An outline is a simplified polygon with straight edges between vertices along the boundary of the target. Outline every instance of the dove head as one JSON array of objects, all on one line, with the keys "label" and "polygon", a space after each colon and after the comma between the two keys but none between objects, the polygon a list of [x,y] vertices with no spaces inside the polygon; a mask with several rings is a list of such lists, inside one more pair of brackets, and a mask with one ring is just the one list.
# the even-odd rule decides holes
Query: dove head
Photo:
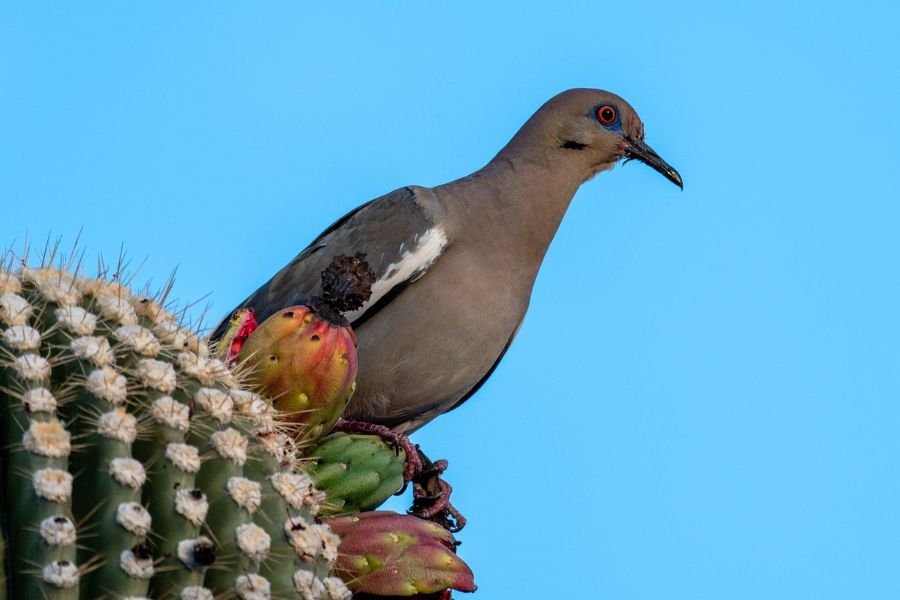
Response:
[{"label": "dove head", "polygon": [[644,142],[644,126],[634,109],[623,99],[613,93],[594,89],[572,89],[564,92],[550,99],[532,116],[498,156],[500,159],[521,156],[537,160],[553,161],[559,168],[566,168],[583,181],[589,179],[599,172],[610,168],[620,160],[636,160],[646,164],[680,187],[683,187],[681,175]]}]

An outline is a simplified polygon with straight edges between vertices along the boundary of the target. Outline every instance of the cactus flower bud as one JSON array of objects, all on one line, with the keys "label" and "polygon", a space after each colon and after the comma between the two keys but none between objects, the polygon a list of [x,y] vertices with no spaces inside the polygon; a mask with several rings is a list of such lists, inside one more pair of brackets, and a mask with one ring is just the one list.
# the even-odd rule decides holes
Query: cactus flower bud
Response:
[{"label": "cactus flower bud", "polygon": [[409,515],[403,515],[388,511],[374,511],[324,520],[341,539],[340,554],[334,570],[345,580],[352,591],[383,596],[412,596],[418,594],[429,594],[449,589],[467,592],[475,591],[474,576],[471,570],[454,552],[456,543],[451,533],[437,524]]},{"label": "cactus flower bud", "polygon": [[375,509],[403,487],[406,453],[401,449],[396,449],[376,435],[365,435],[337,432],[325,437],[307,451],[310,461],[309,472],[318,488],[327,494],[328,504],[322,507],[320,514],[354,513]]}]

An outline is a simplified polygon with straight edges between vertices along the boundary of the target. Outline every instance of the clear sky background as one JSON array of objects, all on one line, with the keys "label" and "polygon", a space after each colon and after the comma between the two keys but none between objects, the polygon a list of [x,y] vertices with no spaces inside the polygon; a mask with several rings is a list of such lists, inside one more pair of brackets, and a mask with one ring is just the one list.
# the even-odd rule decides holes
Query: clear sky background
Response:
[{"label": "clear sky background", "polygon": [[115,257],[122,244],[136,262],[148,258],[138,280],[159,282],[178,265],[177,296],[186,302],[208,295],[215,320],[267,279],[328,224],[361,202],[406,184],[436,185],[483,166],[543,101],[568,87],[599,87],[618,92],[634,105],[646,124],[647,141],[685,177],[684,193],[645,166],[632,162],[586,184],[576,197],[543,266],[523,330],[495,375],[471,402],[414,435],[432,457],[448,457],[455,503],[469,518],[460,552],[476,572],[477,598],[742,599],[900,599],[900,196],[897,191],[900,89],[900,10],[890,2],[326,2],[2,3],[0,14],[0,245],[80,235],[89,257]]}]

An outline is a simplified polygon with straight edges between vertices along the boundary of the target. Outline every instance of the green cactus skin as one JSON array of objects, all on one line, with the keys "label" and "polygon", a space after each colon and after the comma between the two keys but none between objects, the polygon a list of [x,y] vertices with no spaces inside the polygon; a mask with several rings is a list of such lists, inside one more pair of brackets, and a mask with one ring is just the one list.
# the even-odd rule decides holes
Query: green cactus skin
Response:
[{"label": "green cactus skin", "polygon": [[[5,540],[1,534],[0,537],[0,600],[6,600],[7,596],[6,587],[7,580],[6,573],[6,563],[7,557]],[[2,468],[0,468],[0,481],[2,481],[4,476]],[[4,499],[0,495],[0,503]]]},{"label": "green cactus skin", "polygon": [[317,487],[326,494],[328,502],[323,506],[320,514],[327,515],[368,511],[378,507],[391,496],[401,490],[404,484],[404,471],[406,456],[404,450],[396,450],[378,436],[357,434],[335,433],[324,438],[306,452],[312,462],[308,469]]},{"label": "green cactus skin", "polygon": [[384,596],[410,596],[440,592],[449,588],[466,592],[476,591],[472,570],[454,553],[456,543],[451,533],[435,523],[409,515],[403,515],[388,511],[375,511],[327,519],[329,526],[341,536],[341,555],[335,568],[354,592]]},{"label": "green cactus skin", "polygon": [[207,345],[151,298],[137,296],[115,281],[84,278],[59,268],[0,268],[0,527],[0,599],[36,597],[54,600],[171,598],[202,600],[223,597],[246,600],[297,597],[307,600],[348,600],[351,592],[330,571],[337,558],[338,537],[315,519],[324,496],[297,467],[300,457],[282,422],[264,399],[241,388],[235,374],[209,355]]}]

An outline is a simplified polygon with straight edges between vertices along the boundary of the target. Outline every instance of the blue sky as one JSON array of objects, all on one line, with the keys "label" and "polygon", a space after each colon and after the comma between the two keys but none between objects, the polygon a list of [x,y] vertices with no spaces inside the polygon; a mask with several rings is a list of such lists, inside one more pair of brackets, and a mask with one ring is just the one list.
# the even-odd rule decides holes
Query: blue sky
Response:
[{"label": "blue sky", "polygon": [[414,435],[432,457],[448,457],[456,504],[469,518],[460,552],[474,569],[482,598],[743,599],[900,598],[900,276],[900,204],[896,188],[900,59],[897,3],[509,2],[325,2],[315,8],[299,2],[5,3],[0,7],[0,244],[78,235],[89,256],[115,257],[122,245],[155,283],[178,266],[177,296],[188,302],[208,295],[214,320],[263,282],[334,219],[359,203],[406,184],[436,185],[483,166],[542,102],[567,87],[601,87],[623,95],[642,115],[649,143],[684,175],[684,193],[644,166],[634,163],[599,176],[580,190],[545,261],[524,328],[500,368],[473,400]]}]

